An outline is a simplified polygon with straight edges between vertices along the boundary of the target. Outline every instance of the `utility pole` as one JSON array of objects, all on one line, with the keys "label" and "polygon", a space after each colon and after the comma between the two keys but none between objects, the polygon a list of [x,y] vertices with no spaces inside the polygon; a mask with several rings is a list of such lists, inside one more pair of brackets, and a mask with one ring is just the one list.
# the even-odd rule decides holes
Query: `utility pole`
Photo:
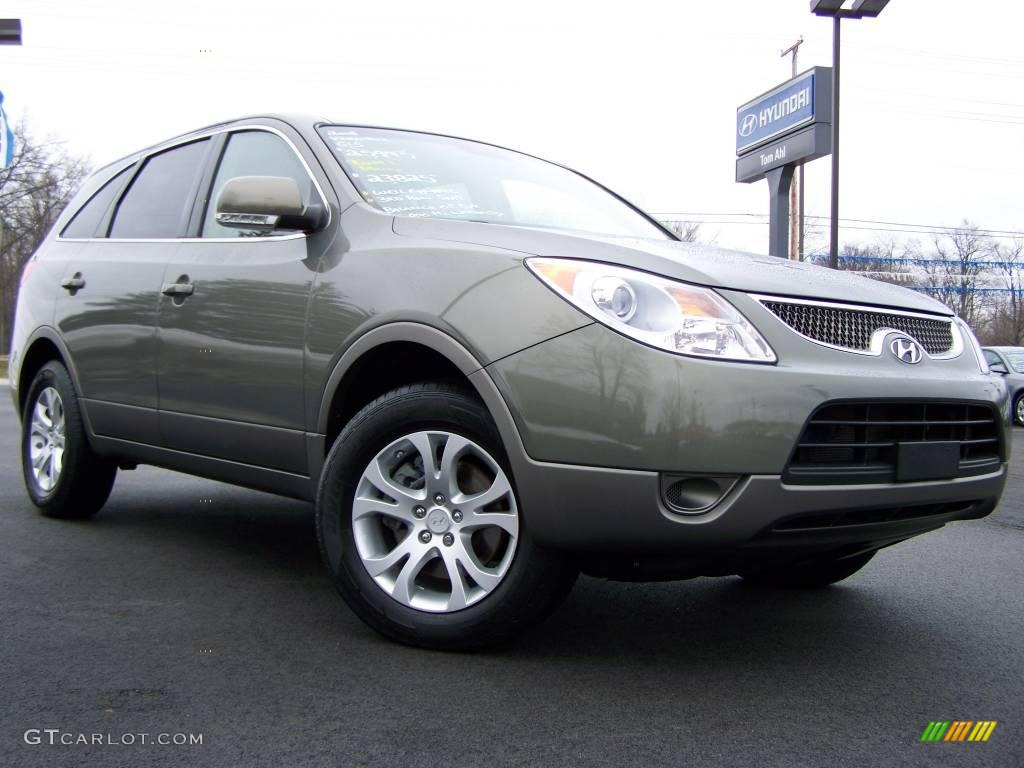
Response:
[{"label": "utility pole", "polygon": [[[804,254],[804,163],[799,163],[798,172],[790,189],[790,210],[797,214],[790,216],[789,259],[802,261]],[[798,51],[804,40],[802,35],[794,44],[780,53],[781,59],[791,54],[792,58],[792,76],[796,77],[798,73]]]},{"label": "utility pole", "polygon": [[829,266],[834,269],[839,268],[839,180],[840,120],[840,67],[841,19],[850,19],[874,18],[880,16],[890,0],[853,0],[852,6],[846,7],[849,0],[811,0],[811,12],[818,16],[833,18],[833,67],[832,110],[832,162]]}]

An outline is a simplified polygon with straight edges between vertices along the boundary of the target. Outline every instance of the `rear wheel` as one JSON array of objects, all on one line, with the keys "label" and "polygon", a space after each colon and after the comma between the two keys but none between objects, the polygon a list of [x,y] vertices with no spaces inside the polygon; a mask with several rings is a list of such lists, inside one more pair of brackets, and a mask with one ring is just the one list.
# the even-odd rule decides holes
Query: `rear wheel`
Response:
[{"label": "rear wheel", "polygon": [[1018,425],[1024,426],[1024,393],[1020,393],[1015,399],[1013,408],[1014,418],[1014,422]]},{"label": "rear wheel", "polygon": [[824,587],[846,579],[864,567],[873,558],[875,551],[842,558],[823,558],[788,566],[777,567],[740,574],[744,579],[753,583],[768,586],[791,588],[813,588]]},{"label": "rear wheel", "polygon": [[500,440],[486,410],[475,398],[451,384],[425,383],[395,389],[362,409],[343,430],[327,458],[317,500],[317,529],[323,555],[341,595],[363,621],[390,638],[415,646],[466,651],[499,643],[543,618],[565,598],[577,575],[557,554],[536,546],[523,519]]},{"label": "rear wheel", "polygon": [[44,515],[60,518],[86,518],[96,513],[108,499],[116,474],[116,464],[96,455],[89,446],[78,400],[70,377],[64,365],[56,360],[43,365],[30,386],[22,419],[22,461],[24,482],[30,498]]}]

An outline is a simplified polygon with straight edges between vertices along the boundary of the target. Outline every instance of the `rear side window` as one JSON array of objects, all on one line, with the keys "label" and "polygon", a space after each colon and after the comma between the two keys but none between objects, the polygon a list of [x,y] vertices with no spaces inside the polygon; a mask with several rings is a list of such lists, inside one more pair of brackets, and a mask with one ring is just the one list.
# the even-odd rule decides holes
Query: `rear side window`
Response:
[{"label": "rear side window", "polygon": [[110,206],[114,201],[128,177],[134,166],[129,166],[110,180],[82,206],[62,232],[61,236],[67,238],[91,238],[97,236],[97,230]]},{"label": "rear side window", "polygon": [[185,211],[191,209],[192,197],[208,146],[208,140],[204,139],[171,149],[149,158],[120,201],[110,233],[110,238],[172,238],[180,235]]}]

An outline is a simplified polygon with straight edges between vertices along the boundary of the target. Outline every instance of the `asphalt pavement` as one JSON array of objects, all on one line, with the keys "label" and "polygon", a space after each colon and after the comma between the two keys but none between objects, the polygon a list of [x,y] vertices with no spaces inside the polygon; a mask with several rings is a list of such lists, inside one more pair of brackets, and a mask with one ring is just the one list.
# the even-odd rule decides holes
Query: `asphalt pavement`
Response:
[{"label": "asphalt pavement", "polygon": [[[0,766],[345,766],[830,766],[1024,766],[1024,430],[1017,430],[1013,475],[1001,507],[986,520],[957,524],[884,551],[863,571],[838,587],[816,592],[779,592],[751,587],[734,578],[659,584],[623,584],[583,578],[557,615],[508,649],[470,655],[427,652],[392,644],[361,625],[335,593],[319,560],[310,505],[151,468],[121,473],[107,507],[91,522],[60,522],[39,516],[23,492],[18,455],[18,424],[5,391],[0,416]],[[922,731],[933,720],[998,720],[987,743],[921,743]],[[202,744],[173,744],[179,733]]]}]

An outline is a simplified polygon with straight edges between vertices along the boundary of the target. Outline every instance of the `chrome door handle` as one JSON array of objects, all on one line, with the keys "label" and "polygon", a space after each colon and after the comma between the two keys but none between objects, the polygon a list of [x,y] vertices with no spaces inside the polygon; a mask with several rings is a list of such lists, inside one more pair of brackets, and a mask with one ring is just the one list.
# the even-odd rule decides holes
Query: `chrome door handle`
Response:
[{"label": "chrome door handle", "polygon": [[73,277],[62,280],[60,284],[63,289],[67,290],[73,294],[77,291],[85,287],[85,281],[81,273],[76,273]]},{"label": "chrome door handle", "polygon": [[192,295],[194,291],[194,285],[191,283],[166,283],[162,289],[162,294],[167,296],[176,297],[186,297]]}]

